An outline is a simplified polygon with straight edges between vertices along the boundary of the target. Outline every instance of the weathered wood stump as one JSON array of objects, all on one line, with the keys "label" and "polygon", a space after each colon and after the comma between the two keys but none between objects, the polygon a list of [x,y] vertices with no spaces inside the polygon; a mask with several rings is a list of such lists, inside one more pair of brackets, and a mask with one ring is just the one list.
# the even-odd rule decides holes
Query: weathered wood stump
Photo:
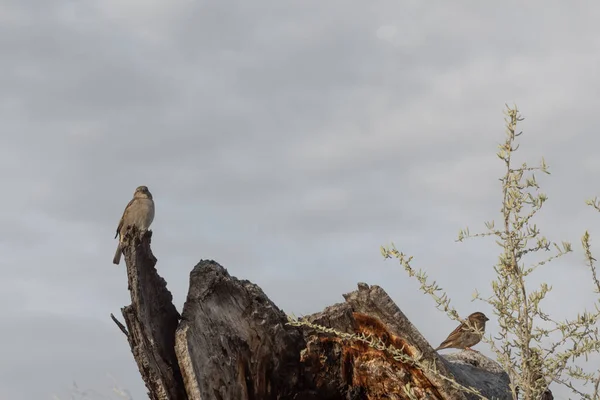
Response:
[{"label": "weathered wood stump", "polygon": [[182,314],[182,321],[176,333],[176,350],[188,395],[193,399],[268,399],[291,398],[302,388],[301,369],[299,355],[304,343],[299,330],[286,325],[286,315],[274,305],[257,285],[231,277],[224,268],[213,261],[201,261],[191,273],[189,293]]},{"label": "weathered wood stump", "polygon": [[132,304],[121,309],[126,323],[128,340],[134,357],[147,388],[150,399],[155,400],[183,400],[187,398],[175,352],[175,331],[179,323],[179,314],[172,302],[172,296],[166,286],[165,280],[159,276],[155,267],[157,261],[150,248],[152,231],[142,234],[133,227],[124,237],[124,256],[127,266],[128,286],[131,296]]},{"label": "weathered wood stump", "polygon": [[[458,389],[450,380],[478,390],[488,399],[510,399],[507,376],[495,362],[477,353],[467,351],[440,357],[395,304],[381,287],[360,283],[357,290],[343,296],[346,302],[327,307],[324,311],[302,318],[307,322],[353,335],[362,334],[374,339],[379,347],[370,345],[362,341],[321,331],[309,326],[290,326],[285,313],[276,306],[256,284],[230,276],[224,268],[214,261],[201,260],[190,273],[190,287],[180,320],[164,281],[158,275],[154,267],[156,260],[149,249],[151,233],[140,236],[134,233],[124,249],[133,305],[123,308],[128,330],[128,339],[151,399],[232,400],[318,399],[331,400],[368,399],[411,399],[405,390],[409,387],[417,399],[454,400],[478,398]],[[408,356],[429,364],[435,371],[424,369],[405,359],[396,358],[381,346],[390,346]]]}]

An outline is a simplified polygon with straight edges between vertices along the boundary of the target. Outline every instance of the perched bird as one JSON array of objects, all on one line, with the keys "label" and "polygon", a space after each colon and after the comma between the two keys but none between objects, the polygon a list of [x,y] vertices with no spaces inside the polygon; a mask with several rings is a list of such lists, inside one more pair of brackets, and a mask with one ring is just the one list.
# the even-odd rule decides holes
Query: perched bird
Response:
[{"label": "perched bird", "polygon": [[152,195],[146,186],[138,186],[135,191],[132,199],[127,205],[119,222],[116,232],[115,238],[119,237],[119,241],[117,249],[113,259],[114,264],[119,264],[122,252],[122,241],[128,228],[134,226],[142,232],[147,231],[154,218],[155,208]]},{"label": "perched bird", "polygon": [[[481,341],[485,328],[485,324],[489,319],[481,312],[475,312],[468,316],[467,320],[472,329],[464,323],[462,323],[453,331],[449,335],[435,350],[450,348],[465,349],[472,350],[470,347],[475,345]],[[481,331],[479,334],[474,329]]]}]

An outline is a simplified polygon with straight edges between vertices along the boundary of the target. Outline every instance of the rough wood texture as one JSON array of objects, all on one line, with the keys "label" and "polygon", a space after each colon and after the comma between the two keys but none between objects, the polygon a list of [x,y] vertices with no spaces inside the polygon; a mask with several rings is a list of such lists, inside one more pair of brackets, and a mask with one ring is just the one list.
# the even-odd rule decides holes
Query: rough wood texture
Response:
[{"label": "rough wood texture", "polygon": [[175,333],[179,320],[179,314],[172,302],[172,295],[166,287],[166,283],[163,278],[159,276],[155,267],[157,261],[152,252],[150,246],[152,231],[142,234],[131,228],[125,236],[124,254],[127,267],[128,282],[132,304],[121,309],[126,323],[128,339],[132,352],[148,391],[149,398],[153,400],[183,400],[187,399],[174,349]]},{"label": "rough wood texture", "polygon": [[301,398],[295,394],[310,395],[304,389],[301,374],[299,358],[304,342],[298,330],[286,325],[287,319],[285,314],[273,304],[257,285],[230,276],[225,269],[213,261],[202,260],[191,273],[189,293],[182,314],[182,321],[176,333],[176,350],[189,399],[245,400]]},{"label": "rough wood texture", "polygon": [[[303,359],[309,360],[317,378],[316,385],[320,390],[322,385],[341,387],[347,393],[349,398],[363,399],[409,399],[402,388],[409,383],[419,399],[465,399],[465,396],[436,374],[422,371],[411,365],[396,360],[387,352],[373,349],[363,342],[341,340],[333,335],[317,335],[309,330],[305,330],[305,335],[310,348]],[[307,321],[349,333],[362,333],[379,339],[387,346],[403,349],[403,354],[413,357],[421,353],[425,359],[434,361],[438,371],[445,376],[452,376],[450,372],[438,358],[429,344],[389,297],[382,288],[361,283],[356,291],[344,295],[346,302],[329,307],[323,312],[306,317]],[[316,360],[325,358],[329,359],[327,364],[319,364]]]},{"label": "rough wood texture", "polygon": [[512,396],[509,390],[510,380],[508,374],[495,362],[477,352],[469,351],[461,351],[440,356],[444,362],[452,372],[457,382],[465,386],[470,386],[477,387],[487,398],[501,400],[511,400]]},{"label": "rough wood texture", "polygon": [[[214,261],[200,261],[190,274],[190,287],[180,323],[165,284],[154,269],[155,260],[149,248],[150,234],[146,234],[141,241],[131,243],[125,253],[129,272],[133,303],[124,313],[134,355],[153,399],[230,400],[359,400],[402,400],[412,398],[404,392],[409,384],[417,399],[436,400],[470,400],[476,397],[462,393],[440,376],[395,359],[386,351],[375,349],[360,341],[346,339],[305,326],[297,327],[286,325],[287,317],[256,284],[231,277],[225,269]],[[306,321],[347,333],[368,335],[413,357],[418,356],[432,363],[443,377],[456,379],[459,383],[479,389],[488,398],[509,399],[508,378],[496,363],[477,353],[468,351],[440,357],[389,297],[382,288],[361,283],[356,291],[344,295],[345,302],[328,307],[322,312],[305,317]]]},{"label": "rough wood texture", "polygon": [[[453,378],[462,385],[477,388],[485,397],[501,400],[510,398],[508,376],[497,363],[480,354],[467,351],[441,358],[381,287],[358,283],[358,290],[344,295],[346,302],[328,307],[323,312],[307,316],[307,321],[348,333],[363,333],[379,339],[387,346],[392,345],[413,357],[420,353],[424,360],[432,361],[440,374],[446,377]],[[347,398],[364,399],[410,399],[403,391],[403,385],[410,384],[419,399],[477,399],[474,395],[462,393],[436,373],[422,371],[410,365],[394,360],[388,353],[376,350],[363,343],[342,340],[332,335],[317,334],[309,329],[304,329],[308,350],[304,355],[303,360],[314,374],[316,388],[322,391],[325,387],[332,392],[339,387],[347,394]]]}]

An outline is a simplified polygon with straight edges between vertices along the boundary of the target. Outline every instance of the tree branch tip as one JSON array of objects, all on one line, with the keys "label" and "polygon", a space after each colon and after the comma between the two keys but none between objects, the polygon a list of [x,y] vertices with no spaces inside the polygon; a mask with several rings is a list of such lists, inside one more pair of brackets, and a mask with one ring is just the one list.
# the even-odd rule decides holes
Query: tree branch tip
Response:
[{"label": "tree branch tip", "polygon": [[127,337],[129,337],[129,334],[125,326],[111,313],[110,316],[113,321],[118,327],[125,335]]}]

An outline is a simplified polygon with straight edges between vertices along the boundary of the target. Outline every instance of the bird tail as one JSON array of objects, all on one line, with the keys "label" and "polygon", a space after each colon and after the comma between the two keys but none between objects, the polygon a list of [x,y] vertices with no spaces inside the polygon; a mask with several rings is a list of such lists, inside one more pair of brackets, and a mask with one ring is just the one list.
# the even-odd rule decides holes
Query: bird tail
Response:
[{"label": "bird tail", "polygon": [[120,261],[122,253],[121,244],[119,243],[113,259],[113,263],[117,265],[121,262]]},{"label": "bird tail", "polygon": [[448,341],[443,341],[438,347],[433,350],[436,351],[447,348],[452,344]]}]

